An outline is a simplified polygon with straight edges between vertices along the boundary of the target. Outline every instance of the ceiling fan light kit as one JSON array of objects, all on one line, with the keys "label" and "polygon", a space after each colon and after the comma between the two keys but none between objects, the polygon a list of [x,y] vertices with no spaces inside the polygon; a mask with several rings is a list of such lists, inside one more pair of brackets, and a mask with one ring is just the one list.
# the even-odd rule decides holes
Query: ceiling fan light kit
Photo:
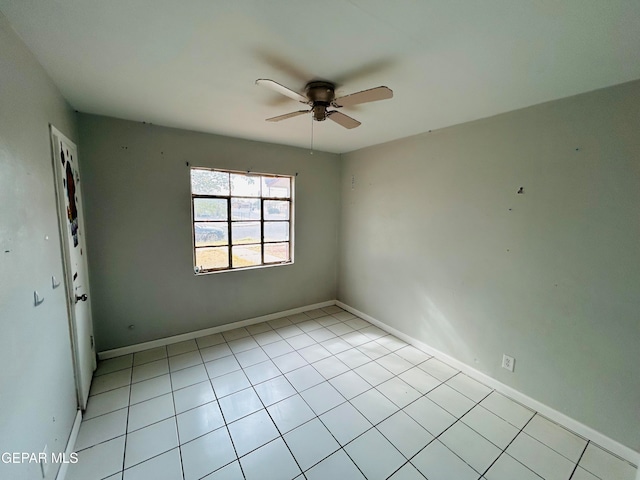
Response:
[{"label": "ceiling fan light kit", "polygon": [[265,119],[270,122],[276,122],[311,112],[314,120],[323,121],[329,119],[348,129],[357,128],[361,123],[353,118],[337,110],[328,110],[328,108],[336,109],[381,100],[392,98],[393,94],[392,90],[385,86],[378,87],[335,98],[335,84],[325,81],[310,81],[305,87],[305,96],[270,79],[257,79],[256,84],[264,86],[290,98],[310,106],[310,110],[301,110]]}]

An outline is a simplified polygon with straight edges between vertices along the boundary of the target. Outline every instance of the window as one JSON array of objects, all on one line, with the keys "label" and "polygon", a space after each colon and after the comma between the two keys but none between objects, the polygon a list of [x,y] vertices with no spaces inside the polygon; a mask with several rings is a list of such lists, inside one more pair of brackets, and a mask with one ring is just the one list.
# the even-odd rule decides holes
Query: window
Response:
[{"label": "window", "polygon": [[291,263],[292,259],[293,177],[287,176],[236,172],[201,168],[191,168],[191,185],[194,252],[194,270],[196,274]]}]

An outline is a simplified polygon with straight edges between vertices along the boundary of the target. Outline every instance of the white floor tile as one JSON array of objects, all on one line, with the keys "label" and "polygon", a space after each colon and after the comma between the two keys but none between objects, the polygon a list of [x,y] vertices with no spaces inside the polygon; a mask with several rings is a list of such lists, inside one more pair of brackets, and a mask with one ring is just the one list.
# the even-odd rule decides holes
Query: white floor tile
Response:
[{"label": "white floor tile", "polygon": [[321,342],[321,345],[334,355],[341,352],[348,350],[352,348],[352,346],[339,337],[335,337]]},{"label": "white floor tile", "polygon": [[348,366],[353,369],[361,366],[367,363],[371,362],[371,359],[361,352],[355,348],[350,349],[337,354],[335,356]]},{"label": "white floor tile", "polygon": [[269,359],[269,358],[262,348],[256,348],[248,350],[236,354],[236,358],[240,365],[244,368],[260,363]]},{"label": "white floor tile", "polygon": [[390,372],[380,365],[374,362],[370,362],[354,369],[354,371],[370,384],[376,386],[392,378],[394,375]]},{"label": "white floor tile", "polygon": [[410,344],[395,351],[396,354],[415,365],[417,365],[431,358],[431,356],[415,347]]},{"label": "white floor tile", "polygon": [[158,360],[163,358],[167,358],[167,353],[166,346],[162,346],[134,353],[134,358],[133,365],[136,366]]},{"label": "white floor tile", "polygon": [[478,472],[481,474],[497,459],[501,452],[497,447],[472,429],[461,422],[457,422],[441,435],[438,439],[452,451]]},{"label": "white floor tile", "polygon": [[240,459],[246,480],[290,480],[302,473],[281,437],[263,446]]},{"label": "white floor tile", "polygon": [[425,478],[411,463],[407,463],[390,477],[389,480],[424,480]]},{"label": "white floor tile", "polygon": [[95,418],[82,421],[74,449],[77,451],[84,449],[125,434],[127,423],[127,409],[125,408]]},{"label": "white floor tile", "polygon": [[326,328],[335,334],[339,336],[355,331],[356,330],[342,322],[327,326]]},{"label": "white floor tile", "polygon": [[[373,325],[370,325],[364,328],[358,330],[363,334],[373,340],[377,340],[388,335],[385,331]],[[407,344],[405,344],[393,349],[396,350]],[[380,343],[383,345],[385,343]],[[390,347],[385,347],[388,348]]]},{"label": "white floor tile", "polygon": [[373,360],[375,360],[385,356],[391,353],[388,349],[377,342],[371,341],[365,343],[357,347],[355,347]]},{"label": "white floor tile", "polygon": [[304,314],[308,317],[312,319],[321,317],[326,315],[325,311],[319,308],[318,309],[308,310],[310,311],[305,311]]},{"label": "white floor tile", "polygon": [[82,418],[86,420],[123,408],[127,407],[129,403],[130,387],[128,384],[127,386],[116,389],[100,394],[89,397],[87,408]]},{"label": "white floor tile", "polygon": [[318,323],[324,327],[327,327],[341,322],[339,320],[333,316],[329,315],[325,316],[319,317],[315,319]]},{"label": "white floor tile", "polygon": [[399,377],[421,393],[425,394],[437,387],[443,382],[428,374],[419,368],[414,366],[413,368],[400,374]]},{"label": "white floor tile", "polygon": [[224,421],[219,407],[218,402],[214,401],[200,406],[180,414],[176,417],[180,444],[184,444],[194,439],[217,429],[224,425]]},{"label": "white floor tile", "polygon": [[259,346],[257,342],[251,337],[247,337],[239,339],[230,341],[229,340],[228,344],[231,349],[233,353],[238,353],[255,348]]},{"label": "white floor tile", "polygon": [[169,393],[131,406],[129,410],[129,416],[127,426],[127,431],[131,432],[147,426],[175,415],[173,399],[173,395]]},{"label": "white floor tile", "polygon": [[95,377],[109,373],[112,373],[121,370],[131,368],[133,364],[133,354],[129,354],[105,360],[100,361],[97,368],[94,373],[94,377]]},{"label": "white floor tile", "polygon": [[322,346],[323,345],[315,344],[299,350],[298,352],[307,362],[312,363],[325,358],[331,356],[331,353]]},{"label": "white floor tile", "polygon": [[331,379],[330,382],[346,399],[350,399],[365,392],[373,387],[361,377],[353,371],[348,371]]},{"label": "white floor tile", "polygon": [[267,323],[274,329],[282,328],[282,327],[293,324],[287,317],[283,317],[281,318],[275,319],[268,322]]},{"label": "white floor tile", "polygon": [[95,395],[126,386],[131,383],[131,373],[132,369],[127,369],[123,370],[120,370],[116,372],[103,375],[94,378],[90,390],[90,395]]},{"label": "white floor tile", "polygon": [[233,353],[227,344],[223,343],[204,348],[200,350],[201,355],[205,363],[225,357],[232,355]]},{"label": "white floor tile", "polygon": [[316,415],[320,415],[346,401],[344,397],[328,382],[324,382],[299,393],[307,403],[316,414]]},{"label": "white floor tile", "polygon": [[270,329],[266,331],[253,336],[254,340],[261,346],[266,346],[284,340],[275,330]]},{"label": "white floor tile", "polygon": [[167,351],[169,357],[174,356],[181,354],[198,350],[198,346],[195,339],[179,342],[167,345]]},{"label": "white floor tile", "polygon": [[241,368],[234,356],[228,356],[205,363],[205,367],[210,378],[214,378],[240,369]]},{"label": "white floor tile", "polygon": [[285,374],[287,378],[297,391],[301,392],[325,381],[325,379],[310,365],[306,366]]},{"label": "white floor tile", "polygon": [[287,339],[304,333],[304,331],[299,328],[295,325],[289,325],[277,329],[276,331],[282,338]]},{"label": "white floor tile", "polygon": [[503,453],[487,472],[483,477],[487,480],[541,480],[541,477],[507,454]]},{"label": "white floor tile", "polygon": [[406,458],[410,458],[417,453],[432,441],[434,437],[425,429],[405,413],[400,411],[378,424],[377,428]]},{"label": "white floor tile", "polygon": [[214,401],[216,397],[210,382],[202,382],[179,390],[175,390],[173,393],[175,409],[177,414],[181,413],[209,402]]},{"label": "white floor tile", "polygon": [[345,445],[363,433],[372,428],[372,424],[352,405],[347,402],[332,409],[320,416],[320,419],[340,444]]},{"label": "white floor tile", "polygon": [[208,347],[224,343],[225,342],[224,338],[221,333],[212,334],[207,336],[196,338],[196,342],[198,346],[201,350]]},{"label": "white floor tile", "polygon": [[362,345],[371,341],[371,339],[359,332],[355,331],[341,336],[345,341],[355,347]]},{"label": "white floor tile", "polygon": [[226,422],[230,423],[238,419],[264,408],[259,398],[252,387],[246,389],[219,399],[219,403],[223,413]]},{"label": "white floor tile", "polygon": [[227,331],[221,333],[227,342],[231,342],[231,341],[247,337],[251,334],[249,332],[245,327],[241,327]]},{"label": "white floor tile", "polygon": [[131,405],[142,402],[161,395],[166,394],[171,392],[171,383],[169,374],[167,374],[137,383],[132,384],[130,402]]},{"label": "white floor tile", "polygon": [[364,474],[368,480],[383,480],[388,477],[403,464],[407,461],[402,454],[376,429],[371,429],[344,447],[347,453]]},{"label": "white floor tile", "polygon": [[390,350],[394,352],[401,348],[402,348],[408,345],[407,343],[403,341],[392,335],[386,335],[375,340],[380,343]]},{"label": "white floor tile", "polygon": [[366,480],[360,471],[349,457],[342,449],[335,453],[315,466],[305,473],[307,480],[326,480],[330,479],[351,480]]},{"label": "white floor tile", "polygon": [[548,447],[528,435],[521,432],[505,451],[510,455],[547,480],[567,480],[570,476],[575,466],[575,464]]},{"label": "white floor tile", "polygon": [[227,425],[237,453],[240,457],[258,448],[276,438],[279,437],[279,433],[272,421],[266,410],[263,409],[240,419]]},{"label": "white floor tile", "polygon": [[360,318],[356,317],[345,321],[344,323],[349,326],[356,330],[360,330],[367,327],[371,326],[372,325],[368,322]]},{"label": "white floor tile", "polygon": [[[597,477],[589,472],[580,467],[577,467],[572,477],[571,476],[571,480],[602,480],[598,477]],[[632,478],[634,477],[629,477]]]},{"label": "white floor tile", "polygon": [[446,384],[467,397],[476,403],[479,402],[489,394],[492,390],[492,389],[462,373],[459,373],[447,381]]},{"label": "white floor tile", "polygon": [[316,419],[304,424],[284,435],[284,439],[301,469],[305,471],[340,448],[340,446],[320,420]]},{"label": "white floor tile", "polygon": [[140,365],[133,367],[132,378],[132,382],[134,383],[146,380],[169,373],[169,363],[167,358],[162,358],[162,359]]},{"label": "white floor tile", "polygon": [[528,409],[499,393],[494,391],[479,404],[496,414],[516,427],[520,429],[524,427],[534,414],[534,412]]},{"label": "white floor tile", "polygon": [[433,435],[438,436],[456,421],[456,418],[426,397],[422,397],[415,402],[406,407],[404,411]]},{"label": "white floor tile", "polygon": [[519,430],[515,427],[480,405],[477,405],[460,420],[497,446],[504,450],[509,444],[518,434]]},{"label": "white floor tile", "polygon": [[411,363],[399,356],[394,353],[389,353],[377,359],[376,362],[388,370],[396,375],[399,375],[407,371],[418,367],[414,367],[412,363]]},{"label": "white floor tile", "polygon": [[400,409],[381,393],[374,389],[372,389],[350,400],[351,404],[356,407],[358,411],[368,419],[371,423],[375,425],[398,411]]},{"label": "white floor tile", "polygon": [[257,384],[280,375],[282,374],[281,372],[272,361],[269,360],[252,366],[244,369],[246,375],[252,384]]},{"label": "white floor tile", "polygon": [[226,428],[222,427],[181,446],[182,459],[184,475],[184,480],[197,480],[231,462],[237,458],[230,438]]},{"label": "white floor tile", "polygon": [[272,359],[273,363],[279,368],[281,372],[286,373],[307,365],[308,363],[301,355],[296,352],[291,352]]},{"label": "white floor tile", "polygon": [[305,332],[308,332],[322,328],[322,325],[317,322],[318,321],[312,320],[308,320],[297,324],[298,327]]},{"label": "white floor tile", "polygon": [[445,384],[443,384],[426,394],[427,398],[428,398],[436,403],[453,415],[459,418],[475,406],[475,403],[455,390]]},{"label": "white floor tile", "polygon": [[266,322],[261,322],[263,323],[259,323],[247,326],[246,329],[249,333],[255,337],[255,335],[266,332],[272,330],[272,327]]},{"label": "white floor tile", "polygon": [[295,395],[270,406],[267,409],[278,429],[283,434],[314,418],[315,414],[306,403],[299,395]]},{"label": "white floor tile", "polygon": [[343,312],[339,312],[331,314],[334,317],[341,321],[344,321],[355,318],[357,317],[355,315],[351,313],[346,311],[341,311]]},{"label": "white floor tile", "polygon": [[479,474],[452,452],[438,440],[434,440],[423,450],[410,461],[424,476],[431,480],[477,480]]},{"label": "white floor tile", "polygon": [[609,453],[593,443],[589,443],[579,464],[579,466],[591,473],[599,477],[603,480],[635,480],[636,469],[628,463]]},{"label": "white floor tile", "polygon": [[271,343],[262,347],[265,353],[271,358],[277,357],[291,352],[295,349],[284,340],[280,340],[273,343]]},{"label": "white floor tile", "polygon": [[289,345],[296,350],[304,348],[308,346],[314,345],[316,342],[314,339],[305,333],[292,337],[287,338],[286,340]]},{"label": "white floor tile", "polygon": [[206,476],[201,480],[244,480],[244,476],[241,470],[240,465],[238,461],[235,461]]},{"label": "white floor tile", "polygon": [[535,415],[525,427],[523,431],[567,458],[573,462],[577,462],[585,449],[587,441],[564,428],[539,415]]},{"label": "white floor tile", "polygon": [[[336,335],[325,327],[324,327],[307,332],[307,334],[317,342],[323,342],[331,338],[337,337]],[[321,320],[323,319],[318,319]]]},{"label": "white floor tile", "polygon": [[382,393],[395,404],[400,408],[403,408],[417,399],[422,396],[418,391],[414,389],[401,379],[395,377],[382,383],[375,388]]},{"label": "white floor tile", "polygon": [[67,473],[66,480],[100,480],[122,470],[125,440],[125,435],[78,452],[78,462],[70,465]]},{"label": "white floor tile", "polygon": [[148,460],[124,471],[123,480],[183,480],[180,452],[177,448]]},{"label": "white floor tile", "polygon": [[193,352],[184,353],[169,357],[169,363],[170,371],[172,372],[197,365],[202,364],[203,360],[201,356],[199,351],[191,351]]},{"label": "white floor tile", "polygon": [[321,309],[322,311],[330,315],[335,313],[339,313],[344,311],[343,309],[336,305],[329,305],[331,306],[323,307]]},{"label": "white floor tile", "polygon": [[176,423],[174,418],[170,418],[128,434],[127,436],[124,467],[126,469],[151,458],[174,448],[178,446],[178,441]]},{"label": "white floor tile", "polygon": [[431,358],[431,359],[419,364],[419,368],[436,378],[442,381],[445,381],[457,374],[459,371],[442,362],[435,358]]},{"label": "white floor tile", "polygon": [[334,356],[331,356],[319,361],[313,363],[313,367],[327,380],[337,376],[350,370],[351,369]]},{"label": "white floor tile", "polygon": [[211,383],[216,395],[219,399],[231,394],[250,387],[251,385],[243,370],[238,370],[227,374],[212,378]]},{"label": "white floor tile", "polygon": [[258,395],[265,406],[269,406],[293,395],[296,394],[296,391],[284,376],[279,376],[259,384],[254,387]]},{"label": "white floor tile", "polygon": [[193,367],[190,367],[171,373],[171,381],[173,390],[179,389],[198,383],[209,380],[206,369],[202,363]]}]

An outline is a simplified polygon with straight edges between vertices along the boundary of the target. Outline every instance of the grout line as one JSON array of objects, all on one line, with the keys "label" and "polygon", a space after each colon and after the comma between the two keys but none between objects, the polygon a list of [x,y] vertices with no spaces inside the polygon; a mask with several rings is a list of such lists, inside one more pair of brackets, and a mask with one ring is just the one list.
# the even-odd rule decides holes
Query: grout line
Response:
[{"label": "grout line", "polygon": [[[579,464],[583,457],[590,442],[588,439],[587,442],[580,456],[575,464],[574,468],[569,478],[569,480],[571,480],[573,477],[577,469]],[[598,478],[600,478],[595,475],[595,474],[593,475],[597,477]]]}]

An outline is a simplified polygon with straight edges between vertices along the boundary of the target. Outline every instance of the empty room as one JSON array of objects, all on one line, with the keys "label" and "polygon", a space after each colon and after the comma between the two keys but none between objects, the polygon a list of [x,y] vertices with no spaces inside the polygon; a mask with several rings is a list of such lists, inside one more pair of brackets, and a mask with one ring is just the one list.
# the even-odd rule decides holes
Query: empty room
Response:
[{"label": "empty room", "polygon": [[640,480],[640,4],[637,0],[427,1],[331,0],[99,1],[0,0],[0,480]]}]

